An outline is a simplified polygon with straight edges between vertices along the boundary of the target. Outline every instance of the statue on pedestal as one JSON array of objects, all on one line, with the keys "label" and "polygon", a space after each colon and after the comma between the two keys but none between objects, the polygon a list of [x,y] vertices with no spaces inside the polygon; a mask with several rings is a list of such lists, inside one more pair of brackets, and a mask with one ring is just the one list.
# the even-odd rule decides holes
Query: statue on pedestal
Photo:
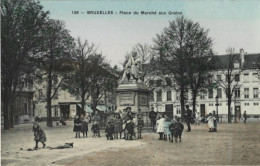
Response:
[{"label": "statue on pedestal", "polygon": [[[139,80],[142,81],[142,77],[141,64],[142,66],[141,62],[141,58],[139,57],[137,57],[137,53],[135,52],[133,52],[129,58],[124,69],[124,73],[122,78],[121,83],[125,81],[127,77],[127,81],[133,80],[135,79],[137,83]],[[135,59],[133,58],[136,57]]]}]

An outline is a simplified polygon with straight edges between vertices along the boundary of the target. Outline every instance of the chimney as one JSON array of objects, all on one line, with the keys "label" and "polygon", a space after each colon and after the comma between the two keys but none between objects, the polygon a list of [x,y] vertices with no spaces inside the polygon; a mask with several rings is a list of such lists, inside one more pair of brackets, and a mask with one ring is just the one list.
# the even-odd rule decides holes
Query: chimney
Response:
[{"label": "chimney", "polygon": [[245,59],[244,55],[245,56],[244,50],[241,48],[240,51],[240,56],[241,64],[241,68],[243,66]]}]

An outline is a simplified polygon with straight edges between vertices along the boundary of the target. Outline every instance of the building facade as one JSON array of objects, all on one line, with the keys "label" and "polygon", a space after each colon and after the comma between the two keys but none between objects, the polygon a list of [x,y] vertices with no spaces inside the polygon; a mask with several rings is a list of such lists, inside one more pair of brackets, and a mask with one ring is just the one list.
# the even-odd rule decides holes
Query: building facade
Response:
[{"label": "building facade", "polygon": [[[243,65],[244,69],[235,78],[234,84],[236,84],[234,91],[231,106],[232,121],[236,118],[239,122],[239,115],[243,114],[245,110],[248,115],[250,121],[260,121],[260,84],[259,69],[255,69],[255,60],[260,58],[260,54],[251,54],[245,55],[242,49],[240,55],[237,55],[237,59],[240,61],[234,61],[234,68],[240,69]],[[152,94],[153,94],[152,101],[150,101],[150,107],[154,107],[155,110],[159,112],[164,112],[172,117],[175,116],[181,116],[180,94],[175,90],[169,86],[162,86],[167,84],[167,80],[154,77],[154,81],[155,87]],[[212,89],[210,89],[204,93],[200,93],[197,98],[197,104],[195,109],[200,112],[201,116],[204,116],[214,111],[218,111],[219,115],[223,121],[227,121],[228,107],[226,94],[224,90],[220,85]],[[211,72],[212,80],[225,79],[225,75],[220,70],[216,70]],[[186,97],[186,105],[190,105],[192,108],[192,97],[190,91]],[[237,117],[233,116],[237,114]]]}]

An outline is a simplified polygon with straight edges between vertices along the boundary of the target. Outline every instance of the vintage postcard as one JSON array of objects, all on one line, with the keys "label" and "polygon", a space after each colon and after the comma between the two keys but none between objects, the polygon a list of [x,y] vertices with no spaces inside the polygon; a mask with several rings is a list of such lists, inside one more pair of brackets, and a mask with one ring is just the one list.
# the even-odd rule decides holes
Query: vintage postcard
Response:
[{"label": "vintage postcard", "polygon": [[1,0],[1,166],[63,166],[101,165],[135,166],[205,165],[260,165],[260,11],[260,0],[245,1],[239,0],[132,0]]}]

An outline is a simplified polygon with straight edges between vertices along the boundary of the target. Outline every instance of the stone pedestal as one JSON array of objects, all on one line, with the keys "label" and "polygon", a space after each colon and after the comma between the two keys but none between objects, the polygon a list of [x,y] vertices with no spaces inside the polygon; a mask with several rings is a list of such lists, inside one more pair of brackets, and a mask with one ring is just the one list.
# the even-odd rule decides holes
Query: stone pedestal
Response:
[{"label": "stone pedestal", "polygon": [[141,109],[141,112],[149,112],[149,100],[148,102],[149,96],[149,91],[147,86],[142,83],[138,83],[134,81],[135,82],[130,82],[121,84],[119,85],[116,91],[117,95],[116,100],[117,98],[117,113],[120,109],[122,111],[127,107],[131,107],[132,112],[136,113],[137,111],[138,113],[138,109]]}]

